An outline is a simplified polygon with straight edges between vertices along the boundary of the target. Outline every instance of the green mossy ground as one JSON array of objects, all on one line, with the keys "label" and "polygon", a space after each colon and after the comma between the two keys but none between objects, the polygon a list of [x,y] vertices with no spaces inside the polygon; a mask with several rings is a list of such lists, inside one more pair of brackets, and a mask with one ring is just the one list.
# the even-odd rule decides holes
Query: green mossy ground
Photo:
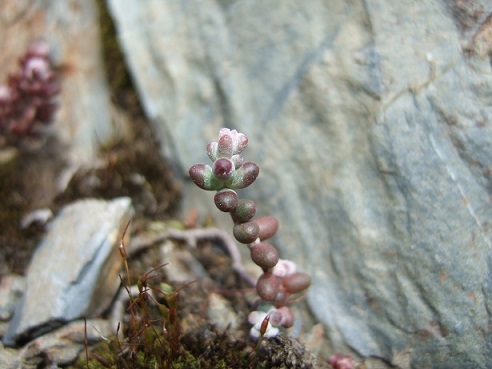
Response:
[{"label": "green mossy ground", "polygon": [[[112,369],[122,368],[137,369],[163,368],[176,369],[196,369],[215,368],[219,369],[234,368],[267,368],[264,358],[259,358],[252,345],[240,340],[232,339],[227,332],[219,332],[212,327],[207,327],[197,332],[189,333],[180,338],[179,351],[168,364],[166,354],[170,354],[168,343],[162,335],[154,340],[155,347],[146,353],[144,348],[130,359],[128,352],[120,355],[116,352],[106,343],[99,344],[92,352],[105,359]],[[104,369],[109,368],[96,359],[89,359],[89,369]],[[83,354],[78,362],[71,368],[76,369],[87,369],[87,361]],[[151,352],[160,355],[157,359]],[[152,345],[150,339],[146,345]]]}]

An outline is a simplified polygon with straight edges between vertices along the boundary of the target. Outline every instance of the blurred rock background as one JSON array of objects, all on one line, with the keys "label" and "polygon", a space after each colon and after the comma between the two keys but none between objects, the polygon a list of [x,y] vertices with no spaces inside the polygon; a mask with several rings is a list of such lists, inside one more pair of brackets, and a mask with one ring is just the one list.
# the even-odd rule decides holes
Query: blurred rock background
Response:
[{"label": "blurred rock background", "polygon": [[[153,123],[162,145],[162,152],[185,184],[183,211],[195,207],[211,213],[211,196],[193,188],[185,176],[191,164],[207,162],[205,143],[215,140],[219,127],[235,128],[249,136],[250,145],[244,156],[260,165],[261,173],[253,188],[243,192],[260,204],[259,213],[277,215],[282,225],[275,242],[284,256],[294,260],[315,278],[307,301],[316,318],[323,323],[331,349],[377,359],[397,368],[486,368],[492,366],[491,310],[492,298],[492,255],[490,194],[492,189],[492,3],[478,0],[460,0],[427,2],[379,0],[356,1],[314,0],[307,2],[226,1],[108,0],[107,5],[116,26],[118,39],[147,118]],[[96,1],[83,0],[6,1],[0,4],[2,60],[0,74],[2,81],[30,42],[39,37],[51,44],[54,58],[64,71],[60,109],[54,128],[73,167],[94,161],[97,145],[113,136],[109,89],[104,74]]]}]

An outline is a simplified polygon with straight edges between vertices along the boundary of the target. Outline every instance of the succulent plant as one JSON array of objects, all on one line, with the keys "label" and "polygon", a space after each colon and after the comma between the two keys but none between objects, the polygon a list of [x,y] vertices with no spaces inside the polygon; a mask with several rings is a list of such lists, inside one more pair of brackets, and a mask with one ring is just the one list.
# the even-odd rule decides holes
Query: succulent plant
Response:
[{"label": "succulent plant", "polygon": [[0,85],[0,135],[6,137],[7,141],[16,141],[20,138],[35,135],[39,126],[49,124],[52,120],[57,107],[55,100],[60,90],[57,73],[54,68],[49,55],[49,47],[45,42],[39,41],[30,45],[26,52],[19,60],[20,71],[8,76],[6,84]]},{"label": "succulent plant", "polygon": [[223,127],[219,133],[218,141],[207,144],[207,153],[213,165],[197,164],[192,166],[189,171],[190,177],[197,186],[205,190],[218,191],[214,197],[214,203],[221,212],[229,212],[234,223],[233,234],[238,242],[249,245],[252,261],[262,268],[263,273],[256,282],[256,290],[259,297],[274,306],[268,313],[255,311],[250,314],[249,320],[252,325],[251,334],[255,338],[275,336],[278,332],[278,326],[291,327],[294,321],[294,316],[289,306],[294,300],[292,296],[305,292],[312,282],[308,274],[301,272],[297,272],[295,263],[288,260],[280,259],[278,250],[271,244],[264,241],[274,236],[279,226],[278,220],[272,216],[266,216],[254,219],[256,212],[256,205],[254,201],[249,199],[240,199],[236,190],[246,188],[255,181],[259,173],[259,166],[252,162],[245,162],[241,154],[247,147],[248,139],[244,134]]}]

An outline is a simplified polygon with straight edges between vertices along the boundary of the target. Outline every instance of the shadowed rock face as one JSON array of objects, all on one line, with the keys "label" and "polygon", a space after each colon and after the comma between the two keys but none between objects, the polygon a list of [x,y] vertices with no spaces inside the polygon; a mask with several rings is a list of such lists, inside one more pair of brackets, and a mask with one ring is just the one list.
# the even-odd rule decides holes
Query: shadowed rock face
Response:
[{"label": "shadowed rock face", "polygon": [[51,224],[48,233],[36,250],[29,267],[26,279],[26,289],[22,299],[17,307],[3,343],[10,346],[26,338],[33,338],[66,322],[83,317],[96,316],[108,308],[119,286],[118,274],[122,266],[122,258],[116,250],[124,228],[133,214],[133,210],[130,198],[119,198],[111,201],[97,200],[83,200],[65,207]]},{"label": "shadowed rock face", "polygon": [[260,164],[261,174],[250,196],[262,204],[262,212],[277,215],[282,223],[277,240],[283,254],[305,266],[315,279],[308,298],[314,312],[324,324],[336,350],[350,348],[362,356],[378,357],[399,367],[470,367],[483,368],[492,366],[490,307],[492,302],[491,207],[492,78],[487,41],[492,29],[487,16],[492,8],[478,1],[398,2],[387,0],[358,2],[322,1],[272,3],[261,1],[236,2],[110,1],[109,5],[119,30],[119,37],[148,115],[155,122],[167,154],[184,174],[192,163],[207,162],[205,150],[198,150],[213,139],[221,126],[235,128],[249,136],[248,159]]}]

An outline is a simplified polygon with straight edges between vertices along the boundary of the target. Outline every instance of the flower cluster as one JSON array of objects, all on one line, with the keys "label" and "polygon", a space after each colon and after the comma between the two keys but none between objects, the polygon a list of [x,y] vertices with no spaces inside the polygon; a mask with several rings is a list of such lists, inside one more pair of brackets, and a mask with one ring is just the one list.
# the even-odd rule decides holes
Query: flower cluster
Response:
[{"label": "flower cluster", "polygon": [[[207,147],[207,152],[209,157],[213,162],[212,166],[200,164],[193,165],[190,170],[190,176],[197,186],[205,190],[238,189],[244,188],[253,183],[259,173],[259,168],[255,163],[249,162],[244,162],[243,158],[240,154],[247,146],[248,140],[245,135],[234,130],[223,128],[220,130],[218,142],[212,142]],[[234,201],[234,191],[230,191],[228,196],[222,195],[222,201]],[[228,208],[226,203],[219,209],[223,211],[228,211],[235,203],[231,203]],[[237,202],[237,193],[235,198]]]},{"label": "flower cluster", "polygon": [[40,124],[47,124],[51,122],[57,106],[54,100],[60,91],[57,74],[53,67],[49,54],[49,48],[46,43],[41,41],[32,44],[19,61],[20,69],[17,73],[9,75],[7,83],[0,86],[0,133],[14,141],[16,137],[35,135],[36,126]]},{"label": "flower cluster", "polygon": [[[250,162],[245,162],[241,154],[247,146],[248,140],[244,134],[225,128],[221,128],[217,142],[212,142],[207,147],[208,156],[213,161],[212,165],[197,164],[191,167],[189,171],[190,177],[197,186],[205,190],[217,191],[213,201],[219,210],[230,213],[234,223],[233,234],[237,241],[248,245],[253,262],[262,268],[263,272],[256,282],[256,291],[261,299],[272,304],[275,308],[266,313],[262,312],[251,312],[249,320],[253,326],[250,334],[254,337],[277,335],[278,331],[275,327],[282,326],[287,328],[293,326],[294,316],[288,305],[293,301],[293,297],[305,291],[311,285],[311,279],[308,274],[296,271],[296,265],[291,261],[280,259],[278,250],[266,240],[274,236],[278,229],[278,220],[272,216],[266,216],[253,219],[256,213],[256,205],[254,201],[249,199],[241,199],[235,190],[244,188],[252,184],[256,179],[259,173],[259,168],[257,164]],[[264,328],[264,320],[269,324]]]}]

